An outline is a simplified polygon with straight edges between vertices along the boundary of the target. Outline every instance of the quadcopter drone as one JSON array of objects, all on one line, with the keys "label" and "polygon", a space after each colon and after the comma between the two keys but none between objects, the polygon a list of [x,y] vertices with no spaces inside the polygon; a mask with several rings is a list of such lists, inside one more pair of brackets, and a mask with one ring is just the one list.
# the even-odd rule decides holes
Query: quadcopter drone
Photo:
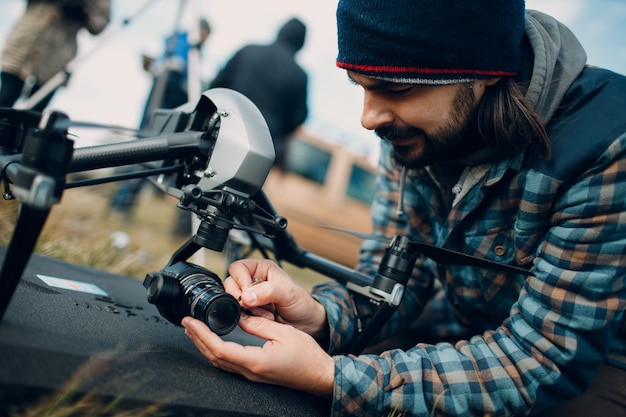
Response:
[{"label": "quadcopter drone", "polygon": [[[371,309],[359,314],[359,320],[368,321],[350,351],[359,353],[399,305],[412,270],[420,254],[442,264],[465,265],[527,275],[527,270],[474,257],[424,243],[411,241],[405,236],[388,237],[388,247],[374,278],[316,255],[301,248],[287,230],[287,219],[277,213],[262,188],[275,158],[273,143],[265,120],[254,104],[242,94],[228,89],[219,88],[206,91],[196,103],[188,103],[174,110],[159,109],[153,114],[149,128],[133,140],[76,148],[67,133],[70,127],[100,127],[94,124],[71,121],[65,114],[58,112],[37,113],[25,110],[0,109],[0,178],[4,184],[4,199],[18,199],[20,206],[16,226],[0,271],[0,321],[8,306],[52,206],[59,202],[64,189],[147,176],[166,193],[178,199],[178,206],[195,214],[199,220],[197,231],[176,251],[162,270],[147,273],[143,284],[146,289],[148,301],[156,306],[162,316],[177,325],[185,315],[191,315],[204,321],[216,334],[225,335],[237,326],[241,307],[232,296],[224,291],[220,278],[212,272],[187,260],[201,248],[222,251],[232,229],[240,229],[251,235],[264,235],[262,251],[270,250],[276,258],[299,267],[312,269],[346,285],[353,295],[369,298]],[[66,174],[127,165],[139,165],[141,170],[130,173],[68,183]]]}]

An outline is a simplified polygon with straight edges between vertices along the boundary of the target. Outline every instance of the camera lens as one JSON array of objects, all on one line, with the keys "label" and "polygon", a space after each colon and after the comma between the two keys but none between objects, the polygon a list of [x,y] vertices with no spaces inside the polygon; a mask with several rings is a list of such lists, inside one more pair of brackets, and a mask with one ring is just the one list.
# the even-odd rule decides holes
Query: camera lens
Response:
[{"label": "camera lens", "polygon": [[236,327],[240,316],[240,307],[237,301],[229,294],[225,292],[219,279],[205,274],[193,274],[183,279],[181,283],[185,289],[185,299],[187,300],[190,315],[205,322],[213,332],[219,335],[223,335],[228,333]]},{"label": "camera lens", "polygon": [[227,334],[237,326],[241,312],[239,304],[234,297],[226,292],[219,277],[210,271],[195,265],[184,262],[178,262],[165,268],[161,271],[147,274],[143,284],[147,291],[148,301],[156,305],[161,315],[173,323],[179,325],[184,317],[189,315],[204,322],[212,331],[221,336]]},{"label": "camera lens", "polygon": [[235,301],[233,297],[228,294],[224,293],[210,297],[205,292],[203,295],[194,299],[194,303],[191,307],[192,311],[192,316],[204,321],[212,331],[219,335],[227,334],[235,328],[238,322],[240,314],[240,309],[239,304]]}]

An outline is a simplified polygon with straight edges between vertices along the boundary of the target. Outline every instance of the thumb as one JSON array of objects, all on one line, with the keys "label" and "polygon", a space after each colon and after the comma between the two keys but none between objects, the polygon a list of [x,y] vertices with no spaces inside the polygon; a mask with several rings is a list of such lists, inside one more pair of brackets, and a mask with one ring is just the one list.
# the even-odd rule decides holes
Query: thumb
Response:
[{"label": "thumb", "polygon": [[291,306],[298,304],[303,294],[304,290],[294,284],[289,283],[273,282],[265,281],[244,289],[241,296],[245,306],[250,307],[257,307],[269,304],[274,304],[283,308],[291,308]]},{"label": "thumb", "polygon": [[283,332],[286,325],[260,316],[242,315],[238,325],[247,333],[265,340],[277,340]]}]

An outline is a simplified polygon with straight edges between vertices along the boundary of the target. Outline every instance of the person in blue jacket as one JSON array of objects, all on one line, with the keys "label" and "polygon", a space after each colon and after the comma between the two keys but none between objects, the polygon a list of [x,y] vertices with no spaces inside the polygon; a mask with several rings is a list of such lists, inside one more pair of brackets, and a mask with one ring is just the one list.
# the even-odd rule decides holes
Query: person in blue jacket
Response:
[{"label": "person in blue jacket", "polygon": [[[139,126],[139,136],[150,136],[149,127],[152,114],[157,109],[173,109],[188,102],[188,69],[189,53],[194,47],[201,51],[211,33],[211,27],[207,19],[201,18],[199,22],[199,39],[197,44],[191,44],[187,31],[178,31],[166,37],[162,56],[155,58],[146,55],[142,56],[143,69],[152,75],[152,84],[145,103]],[[147,182],[146,178],[139,178],[120,182],[111,199],[111,208],[125,216],[128,221],[132,216],[132,211],[136,203],[139,193]],[[178,215],[172,231],[174,234],[188,236],[191,232],[191,218],[189,212],[181,211]]]},{"label": "person in blue jacket", "polygon": [[211,28],[207,20],[203,18],[199,20],[200,32],[200,38],[197,45],[191,44],[186,31],[178,31],[165,39],[163,55],[157,59],[144,55],[142,57],[144,69],[153,76],[153,82],[145,106],[140,126],[141,129],[146,128],[152,113],[156,108],[173,109],[188,102],[188,57],[190,49],[195,48],[201,49],[211,34]]},{"label": "person in blue jacket", "polygon": [[[375,0],[339,0],[337,11],[338,47],[337,64],[364,93],[361,124],[382,138],[377,188],[372,214],[375,233],[382,236],[405,235],[412,241],[424,242],[526,270],[519,273],[436,263],[419,253],[399,308],[377,335],[385,348],[353,354],[349,349],[368,319],[357,316],[363,301],[345,286],[331,281],[306,292],[272,261],[248,259],[232,263],[225,285],[248,312],[239,322],[242,329],[267,341],[260,347],[244,346],[218,338],[202,322],[187,316],[182,322],[189,337],[214,366],[262,382],[304,390],[331,399],[330,416],[609,416],[626,415],[626,255],[626,76],[588,65],[585,51],[569,28],[544,13],[525,9],[524,0],[445,1],[439,0],[398,0],[392,4]],[[363,243],[358,270],[374,277],[388,244],[372,238]],[[412,343],[392,344],[391,337],[401,335]],[[257,308],[273,302],[274,314]]]}]

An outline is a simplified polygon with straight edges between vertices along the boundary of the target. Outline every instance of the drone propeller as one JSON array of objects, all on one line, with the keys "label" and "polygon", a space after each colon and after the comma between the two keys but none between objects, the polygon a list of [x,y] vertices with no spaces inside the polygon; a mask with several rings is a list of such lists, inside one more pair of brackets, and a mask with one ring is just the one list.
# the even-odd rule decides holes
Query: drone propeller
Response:
[{"label": "drone propeller", "polygon": [[131,128],[115,125],[104,124],[92,122],[80,121],[75,121],[67,119],[60,119],[55,122],[54,127],[61,130],[65,130],[71,127],[84,128],[102,129],[120,131],[137,132],[137,129]]},{"label": "drone propeller", "polygon": [[[509,272],[530,275],[530,271],[523,268],[484,259],[462,253],[423,242],[409,241],[409,249],[417,251],[432,260],[442,265],[460,265],[480,268],[484,268],[502,272]],[[343,228],[325,225],[319,225],[324,228],[353,235],[362,239],[375,240],[388,243],[392,243],[392,239],[386,236],[374,234],[367,234]]]}]

